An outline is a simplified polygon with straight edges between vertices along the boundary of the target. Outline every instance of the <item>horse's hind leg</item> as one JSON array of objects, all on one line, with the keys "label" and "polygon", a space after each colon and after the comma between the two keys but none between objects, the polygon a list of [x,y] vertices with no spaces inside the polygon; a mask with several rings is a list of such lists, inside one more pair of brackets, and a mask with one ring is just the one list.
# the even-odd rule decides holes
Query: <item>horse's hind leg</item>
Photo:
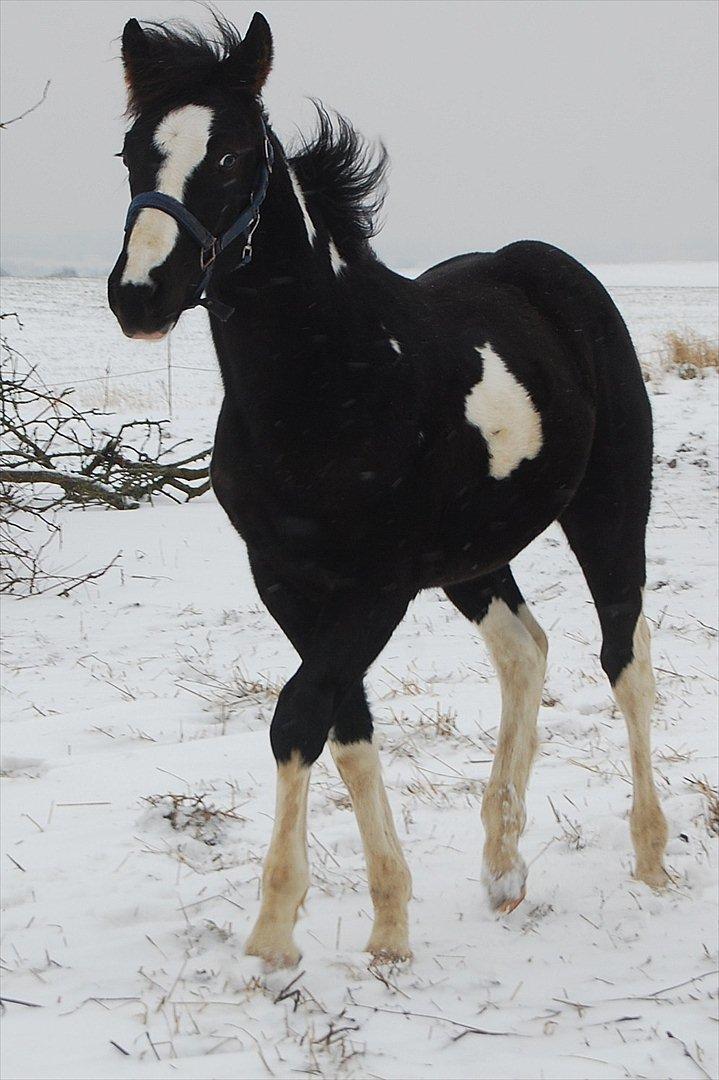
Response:
[{"label": "horse's hind leg", "polygon": [[508,567],[489,577],[447,588],[446,594],[465,616],[477,624],[486,642],[500,679],[502,700],[502,712],[498,742],[490,778],[482,803],[482,818],[485,829],[483,877],[492,905],[501,911],[510,911],[524,899],[527,869],[518,851],[518,842],[526,821],[525,794],[537,744],[536,725],[546,667],[547,643],[544,633],[528,609]]},{"label": "horse's hind leg", "polygon": [[670,881],[663,865],[663,855],[667,838],[667,827],[655,788],[651,760],[650,718],[655,696],[655,684],[651,661],[649,627],[642,611],[643,588],[645,579],[644,532],[646,516],[641,513],[641,503],[635,505],[635,514],[616,514],[616,506],[603,505],[602,494],[584,486],[579,495],[562,517],[561,522],[570,544],[583,570],[595,603],[602,631],[601,662],[627,726],[633,778],[633,803],[630,818],[630,828],[636,856],[636,877],[658,889]]}]

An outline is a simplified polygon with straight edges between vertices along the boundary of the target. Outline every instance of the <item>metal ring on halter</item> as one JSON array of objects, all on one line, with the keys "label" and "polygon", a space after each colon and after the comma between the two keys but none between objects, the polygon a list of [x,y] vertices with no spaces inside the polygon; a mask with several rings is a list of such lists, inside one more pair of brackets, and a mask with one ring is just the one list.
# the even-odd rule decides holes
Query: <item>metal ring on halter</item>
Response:
[{"label": "metal ring on halter", "polygon": [[247,233],[246,238],[246,246],[251,248],[252,240],[254,234],[259,224],[260,220],[260,213],[258,208],[256,216],[253,222],[250,226]]},{"label": "metal ring on halter", "polygon": [[202,248],[200,252],[200,266],[203,271],[206,271],[214,262],[220,250],[219,246],[219,242],[217,238],[213,237],[212,243],[209,248]]}]

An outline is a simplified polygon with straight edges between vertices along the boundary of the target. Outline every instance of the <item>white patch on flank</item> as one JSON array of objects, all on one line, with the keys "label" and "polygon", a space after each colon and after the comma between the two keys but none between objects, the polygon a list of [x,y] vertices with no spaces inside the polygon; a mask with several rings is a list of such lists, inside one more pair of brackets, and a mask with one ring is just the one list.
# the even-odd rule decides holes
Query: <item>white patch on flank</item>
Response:
[{"label": "white patch on flank", "polygon": [[310,216],[304,194],[294,169],[288,165],[288,171],[294,193],[299,203],[310,245],[314,243],[316,232],[314,225]]},{"label": "white patch on flank", "polygon": [[[154,142],[164,159],[159,169],[155,189],[183,202],[186,183],[192,173],[205,157],[214,111],[206,106],[188,105],[168,113],[159,124],[154,136]],[[146,208],[141,210],[133,226],[128,243],[126,264],[120,284],[146,285],[151,283],[150,271],[163,263],[170,255],[178,238],[179,228],[174,218],[158,209]]]},{"label": "white patch on flank", "polygon": [[339,253],[333,241],[329,240],[329,252],[332,269],[337,277],[347,265]]},{"label": "white patch on flank", "polygon": [[489,474],[496,479],[506,478],[523,460],[536,458],[543,444],[541,418],[527,391],[508,369],[489,344],[475,349],[483,358],[484,368],[482,380],[471,389],[465,400],[465,415],[468,422],[479,428],[487,443],[490,457]]},{"label": "white patch on flank", "polygon": [[389,343],[392,349],[400,356],[402,352],[401,347],[397,339],[393,338],[389,338]]}]

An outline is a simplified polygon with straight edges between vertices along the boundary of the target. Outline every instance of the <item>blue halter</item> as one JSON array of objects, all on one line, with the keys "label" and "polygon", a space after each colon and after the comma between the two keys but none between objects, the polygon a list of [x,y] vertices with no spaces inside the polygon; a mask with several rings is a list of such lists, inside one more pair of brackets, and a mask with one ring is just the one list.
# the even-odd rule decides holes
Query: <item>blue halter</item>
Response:
[{"label": "blue halter", "polygon": [[225,323],[234,312],[234,308],[216,299],[204,295],[209,285],[217,256],[236,240],[243,238],[242,258],[235,269],[248,265],[252,258],[252,237],[260,219],[260,208],[266,196],[274,158],[274,154],[264,122],[261,120],[263,137],[263,159],[259,167],[250,202],[230,227],[219,236],[213,235],[178,199],[159,191],[144,192],[132,199],[128,209],[124,229],[127,234],[132,228],[141,210],[147,208],[159,209],[174,218],[178,223],[200,246],[200,265],[203,275],[191,302],[184,305],[181,312],[199,306],[204,306],[209,312]]}]

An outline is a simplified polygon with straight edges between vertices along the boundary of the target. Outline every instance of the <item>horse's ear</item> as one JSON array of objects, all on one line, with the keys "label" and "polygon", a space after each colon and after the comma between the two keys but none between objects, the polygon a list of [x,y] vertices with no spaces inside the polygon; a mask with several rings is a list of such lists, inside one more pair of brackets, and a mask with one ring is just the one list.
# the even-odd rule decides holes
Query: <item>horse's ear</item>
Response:
[{"label": "horse's ear", "polygon": [[257,93],[261,90],[271,70],[273,55],[273,41],[271,31],[267,21],[261,13],[255,12],[243,41],[243,49],[245,61],[249,67],[254,69]]},{"label": "horse's ear", "polygon": [[260,94],[272,67],[273,43],[270,27],[265,17],[256,11],[252,19],[242,43],[225,62],[225,69],[230,81],[249,89],[256,94]]},{"label": "horse's ear", "polygon": [[132,64],[133,59],[140,58],[146,58],[149,52],[148,41],[145,33],[137,20],[133,18],[126,23],[122,36],[122,58],[126,68]]},{"label": "horse's ear", "polygon": [[150,41],[137,20],[133,18],[126,23],[122,36],[122,57],[129,98],[131,104],[138,98],[137,90],[142,72],[145,70],[150,56]]}]

